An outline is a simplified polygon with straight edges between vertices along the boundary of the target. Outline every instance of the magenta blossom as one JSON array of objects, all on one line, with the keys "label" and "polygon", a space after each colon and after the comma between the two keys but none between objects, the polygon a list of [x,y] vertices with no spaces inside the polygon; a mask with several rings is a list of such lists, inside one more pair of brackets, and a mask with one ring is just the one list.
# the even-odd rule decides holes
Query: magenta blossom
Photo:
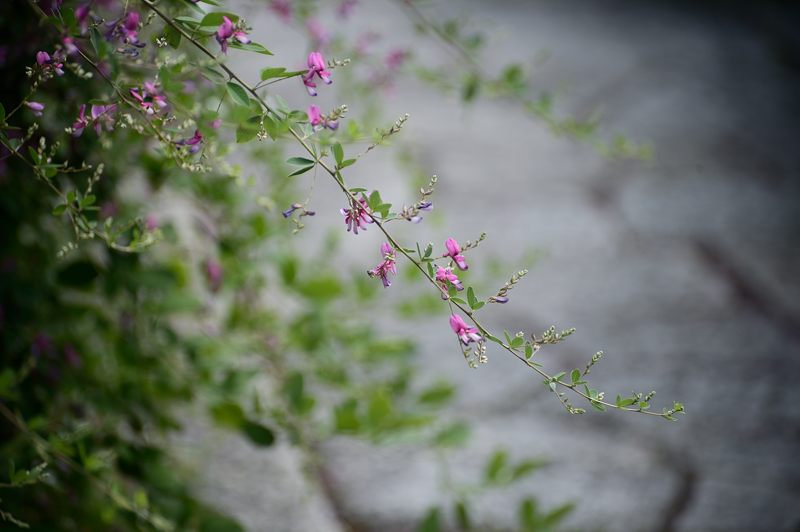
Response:
[{"label": "magenta blossom", "polygon": [[47,52],[39,51],[36,55],[36,60],[37,64],[44,73],[54,72],[56,75],[60,76],[64,75],[62,58],[63,54],[55,53],[52,58]]},{"label": "magenta blossom", "polygon": [[167,106],[166,97],[161,93],[153,82],[145,82],[142,89],[131,88],[130,93],[139,103],[140,107],[148,114],[151,115],[156,113]]},{"label": "magenta blossom", "polygon": [[303,82],[311,96],[316,96],[317,94],[316,88],[317,86],[313,80],[315,75],[319,77],[325,84],[331,84],[332,82],[330,72],[326,70],[326,65],[323,57],[320,52],[311,52],[308,57],[308,72],[302,76]]},{"label": "magenta blossom", "polygon": [[348,232],[352,230],[354,234],[358,234],[358,229],[366,230],[366,225],[374,222],[369,214],[369,209],[366,198],[362,196],[362,198],[357,202],[351,202],[351,209],[341,209],[340,211],[345,217],[345,222]]},{"label": "magenta blossom", "polygon": [[227,16],[223,16],[223,22],[216,31],[216,39],[220,45],[223,53],[227,53],[228,45],[228,39],[232,38],[236,39],[239,43],[246,44],[251,42],[245,31],[242,29],[238,29]]},{"label": "magenta blossom", "polygon": [[405,63],[409,56],[409,54],[407,51],[400,49],[393,49],[387,56],[385,60],[386,68],[390,71],[396,71]]},{"label": "magenta blossom", "polygon": [[45,105],[41,103],[33,101],[28,101],[24,104],[30,109],[31,109],[35,116],[42,116],[42,113],[45,108]]},{"label": "magenta blossom", "polygon": [[217,292],[221,287],[223,280],[223,268],[215,259],[209,259],[205,265],[205,270],[207,281],[212,292]]},{"label": "magenta blossom", "polygon": [[289,22],[292,17],[292,6],[289,0],[272,0],[269,5],[269,9],[275,13],[285,22]]},{"label": "magenta blossom", "polygon": [[188,151],[190,154],[194,154],[198,152],[202,147],[203,140],[203,136],[199,130],[195,130],[194,134],[191,138],[185,139],[175,142],[176,145],[183,146],[189,146]]},{"label": "magenta blossom", "polygon": [[372,270],[368,270],[367,274],[371,277],[376,277],[380,278],[383,284],[384,288],[391,286],[391,282],[388,277],[389,272],[396,276],[396,259],[394,250],[388,242],[384,242],[381,246],[381,251],[383,258],[382,262]]},{"label": "magenta blossom", "polygon": [[445,243],[447,249],[447,253],[443,257],[449,257],[456,263],[457,267],[461,270],[467,270],[468,266],[463,255],[461,255],[461,249],[456,240],[452,238],[448,238]]},{"label": "magenta blossom", "polygon": [[100,135],[104,125],[107,131],[111,131],[114,125],[114,121],[112,115],[116,110],[117,104],[105,105],[92,105],[90,111],[90,117],[85,116],[86,105],[84,104],[80,107],[78,119],[72,124],[73,136],[78,137],[82,134],[84,129],[93,123],[97,134]]},{"label": "magenta blossom", "polygon": [[86,3],[76,8],[74,13],[75,15],[76,21],[80,29],[81,34],[85,33],[88,29],[90,10],[90,3]]},{"label": "magenta blossom", "polygon": [[315,105],[310,105],[308,109],[309,123],[316,129],[322,129],[327,128],[331,130],[335,130],[338,129],[339,124],[337,120],[331,120],[321,114],[319,107]]},{"label": "magenta blossom", "polygon": [[140,16],[138,12],[132,11],[128,13],[128,14],[120,30],[124,38],[125,42],[132,44],[138,43],[138,35]]},{"label": "magenta blossom", "polygon": [[66,36],[62,38],[62,42],[64,49],[68,55],[72,55],[76,54],[79,50],[75,43],[74,37]]},{"label": "magenta blossom", "polygon": [[457,275],[453,273],[452,268],[448,267],[447,268],[437,267],[435,274],[435,278],[439,283],[442,290],[442,299],[447,299],[448,284],[454,286],[458,291],[462,291],[464,288]]},{"label": "magenta blossom", "polygon": [[159,228],[159,218],[153,213],[149,213],[145,218],[144,223],[146,230],[150,231],[154,231]]},{"label": "magenta blossom", "polygon": [[473,327],[469,327],[459,315],[453,313],[449,320],[451,328],[457,335],[461,342],[465,345],[474,342],[478,342],[482,340],[482,337],[478,334],[478,330]]}]

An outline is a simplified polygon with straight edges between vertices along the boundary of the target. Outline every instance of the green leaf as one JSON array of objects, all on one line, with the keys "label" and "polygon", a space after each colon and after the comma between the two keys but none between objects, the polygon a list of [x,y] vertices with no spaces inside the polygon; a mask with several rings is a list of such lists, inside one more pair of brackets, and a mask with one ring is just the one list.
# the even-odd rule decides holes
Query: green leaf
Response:
[{"label": "green leaf", "polygon": [[358,409],[358,405],[355,399],[349,399],[335,408],[335,426],[337,431],[341,432],[350,433],[357,432],[360,427],[360,423],[357,410]]},{"label": "green leaf", "polygon": [[432,508],[426,515],[422,522],[420,524],[418,528],[418,532],[441,532],[440,517],[440,508]]},{"label": "green leaf", "polygon": [[356,162],[356,159],[352,158],[354,159],[348,159],[343,161],[338,165],[340,169],[342,169],[348,167],[352,165]]},{"label": "green leaf", "polygon": [[228,17],[234,24],[239,20],[239,16],[233,13],[227,12],[214,12],[206,15],[204,17],[200,22],[200,26],[214,26],[218,27],[220,25],[224,22],[223,17]]},{"label": "green leaf", "polygon": [[96,200],[96,196],[92,194],[90,194],[86,196],[81,200],[81,208],[85,208],[90,206],[94,204]]},{"label": "green leaf", "polygon": [[244,413],[240,405],[233,402],[228,401],[217,403],[210,408],[210,413],[212,418],[218,425],[230,428],[242,428],[246,421]]},{"label": "green leaf", "polygon": [[340,143],[335,143],[331,148],[333,154],[338,167],[340,166],[343,160],[344,154],[343,149]]},{"label": "green leaf", "polygon": [[511,480],[515,481],[520,479],[531,474],[545,465],[547,464],[541,461],[531,460],[525,460],[516,465],[512,471]]},{"label": "green leaf", "polygon": [[458,297],[451,297],[450,299],[452,302],[463,306],[463,305],[467,305],[466,301]]},{"label": "green leaf", "polygon": [[14,372],[9,368],[5,368],[0,375],[0,397],[11,398],[13,399],[16,395],[13,390],[16,379]]},{"label": "green leaf", "polygon": [[314,165],[316,161],[302,157],[293,157],[286,160],[287,163],[292,165],[301,166]]},{"label": "green leaf", "polygon": [[508,452],[502,449],[495,452],[490,458],[485,467],[484,478],[487,483],[497,483],[508,466]]},{"label": "green leaf", "polygon": [[259,446],[266,447],[270,446],[274,443],[275,439],[273,431],[267,427],[259,423],[248,420],[244,422],[241,428],[243,433],[247,436],[249,440]]},{"label": "green leaf", "polygon": [[456,422],[446,427],[440,431],[434,436],[433,443],[435,446],[442,447],[458,447],[464,445],[470,436],[470,430],[469,425],[463,422]]},{"label": "green leaf", "polygon": [[233,101],[240,105],[245,107],[249,106],[250,101],[246,91],[243,87],[229,80],[226,85],[227,90]]},{"label": "green leaf", "polygon": [[313,166],[314,165],[303,168],[302,168],[288,175],[287,177],[292,177],[303,174],[311,170],[311,169],[315,167]]},{"label": "green leaf", "polygon": [[53,209],[52,214],[55,216],[60,216],[64,214],[67,208],[67,204],[59,204]]},{"label": "green leaf", "polygon": [[176,49],[179,47],[182,36],[181,32],[172,26],[166,25],[164,32],[164,36],[169,46]]},{"label": "green leaf", "polygon": [[516,336],[514,336],[511,340],[509,346],[515,349],[521,347],[525,342],[525,341],[524,337]]},{"label": "green leaf", "polygon": [[478,301],[478,298],[475,297],[475,291],[471,289],[473,288],[471,286],[467,288],[467,301],[469,304],[469,308],[475,309],[475,305]]},{"label": "green leaf", "polygon": [[265,55],[273,55],[273,53],[262,45],[258,43],[254,42],[246,43],[241,43],[232,39],[229,43],[230,48],[239,49],[245,51],[249,51]]},{"label": "green leaf", "polygon": [[282,77],[286,71],[285,67],[270,67],[262,70],[261,73],[260,78],[262,81],[274,78]]},{"label": "green leaf", "polygon": [[472,525],[470,516],[468,512],[467,506],[463,500],[460,500],[455,503],[454,508],[454,512],[456,523],[460,530],[468,531],[472,529]]},{"label": "green leaf", "polygon": [[571,372],[570,376],[572,384],[575,385],[580,383],[581,376],[581,372],[579,369],[575,369]]},{"label": "green leaf", "polygon": [[451,401],[455,394],[455,389],[453,385],[445,381],[441,381],[426,389],[419,396],[418,401],[423,404],[430,405],[441,405]]},{"label": "green leaf", "polygon": [[236,130],[236,143],[244,143],[249,141],[256,137],[258,133],[258,129],[255,129],[245,124],[240,124]]},{"label": "green leaf", "polygon": [[530,344],[526,344],[525,347],[525,356],[526,360],[528,360],[532,357],[534,350],[532,345]]}]

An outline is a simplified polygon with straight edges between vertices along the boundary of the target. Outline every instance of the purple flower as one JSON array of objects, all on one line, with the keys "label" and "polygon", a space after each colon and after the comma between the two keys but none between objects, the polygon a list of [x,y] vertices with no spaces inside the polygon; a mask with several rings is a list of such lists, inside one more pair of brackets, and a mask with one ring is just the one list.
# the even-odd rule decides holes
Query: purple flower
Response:
[{"label": "purple flower", "polygon": [[330,72],[326,70],[326,65],[323,57],[320,52],[311,52],[308,57],[308,72],[302,76],[303,82],[311,96],[317,96],[316,84],[313,80],[315,75],[319,77],[324,83],[328,84],[332,83]]},{"label": "purple flower", "polygon": [[394,250],[388,242],[384,242],[381,246],[381,251],[383,258],[382,262],[372,270],[368,270],[367,274],[371,277],[376,277],[380,278],[383,284],[384,288],[391,286],[391,282],[388,277],[389,272],[396,276],[396,259]]},{"label": "purple flower", "polygon": [[337,120],[330,120],[321,114],[319,107],[315,105],[310,105],[308,109],[309,122],[316,129],[322,129],[327,128],[333,130],[337,130],[339,125]]},{"label": "purple flower", "polygon": [[166,98],[158,89],[154,83],[145,81],[143,89],[131,88],[129,93],[138,101],[140,106],[147,114],[151,115],[156,113],[167,106]]},{"label": "purple flower", "polygon": [[282,212],[282,214],[284,218],[288,218],[298,209],[302,207],[302,205],[298,203],[293,203],[290,207],[290,208]]},{"label": "purple flower", "polygon": [[203,137],[199,130],[196,129],[193,136],[191,138],[185,139],[175,142],[176,145],[183,146],[189,146],[188,151],[191,154],[195,154],[201,149],[203,141]]},{"label": "purple flower", "polygon": [[453,273],[452,268],[448,267],[447,268],[437,267],[435,274],[435,278],[439,283],[442,290],[442,299],[447,299],[448,288],[448,284],[451,285],[461,292],[464,288],[457,275]]},{"label": "purple flower", "polygon": [[405,62],[408,58],[409,54],[406,50],[396,49],[390,52],[387,56],[385,60],[386,68],[390,71],[394,71],[400,68]]},{"label": "purple flower", "polygon": [[132,11],[128,13],[128,14],[120,30],[124,38],[125,42],[132,44],[138,43],[138,35],[140,16],[138,12]]},{"label": "purple flower", "polygon": [[47,52],[39,51],[36,55],[36,61],[38,65],[44,73],[54,72],[56,75],[61,76],[64,74],[63,67],[63,63],[61,59],[63,55],[56,52],[52,58]]},{"label": "purple flower", "polygon": [[292,8],[291,3],[287,0],[272,0],[269,5],[269,9],[275,13],[285,22],[290,22],[292,15]]},{"label": "purple flower", "polygon": [[33,101],[28,101],[24,104],[30,109],[31,109],[35,116],[42,116],[42,111],[45,109],[45,105],[41,103]]},{"label": "purple flower", "polygon": [[97,134],[101,134],[104,124],[107,131],[112,131],[114,123],[112,115],[117,108],[116,104],[106,105],[91,105],[90,118],[85,115],[86,104],[82,104],[80,108],[78,117],[72,126],[73,136],[78,137],[82,135],[84,129],[93,123]]},{"label": "purple flower", "polygon": [[351,209],[340,209],[341,214],[345,216],[345,222],[348,232],[352,230],[354,234],[358,234],[358,229],[366,230],[367,224],[373,223],[373,221],[369,214],[369,209],[366,198],[362,196],[362,198],[357,202],[351,202]]},{"label": "purple flower", "polygon": [[153,213],[151,213],[146,216],[145,221],[145,228],[149,231],[154,231],[159,228],[159,222],[158,217]]},{"label": "purple flower", "polygon": [[496,303],[504,304],[508,302],[509,298],[505,296],[492,296],[489,298],[489,302]]},{"label": "purple flower", "polygon": [[456,263],[457,267],[461,270],[467,270],[468,266],[463,255],[461,255],[461,249],[456,240],[452,238],[448,238],[445,243],[447,249],[447,253],[443,257],[449,257]]},{"label": "purple flower", "polygon": [[216,39],[220,45],[223,53],[227,54],[228,44],[228,39],[233,38],[243,44],[247,44],[251,42],[247,36],[245,31],[237,28],[227,16],[223,16],[223,22],[216,31]]},{"label": "purple flower", "polygon": [[67,54],[70,55],[76,54],[79,50],[77,46],[74,43],[74,37],[66,36],[62,38],[62,43]]},{"label": "purple flower", "polygon": [[477,329],[473,327],[469,327],[459,315],[453,313],[449,320],[452,330],[456,333],[460,340],[464,345],[468,345],[469,343],[481,341],[482,337],[478,333]]},{"label": "purple flower", "polygon": [[75,9],[75,17],[82,34],[86,32],[88,28],[88,22],[90,11],[90,3],[87,3],[80,6]]},{"label": "purple flower", "polygon": [[207,281],[212,292],[217,292],[221,287],[223,279],[223,270],[221,265],[216,261],[210,258],[205,265],[205,270]]}]

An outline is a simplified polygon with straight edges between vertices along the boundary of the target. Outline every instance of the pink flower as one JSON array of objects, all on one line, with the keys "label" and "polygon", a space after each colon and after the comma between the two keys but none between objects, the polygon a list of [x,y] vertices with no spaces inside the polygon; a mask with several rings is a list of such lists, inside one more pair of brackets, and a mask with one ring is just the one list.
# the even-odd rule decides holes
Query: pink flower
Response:
[{"label": "pink flower", "polygon": [[217,129],[221,126],[222,122],[223,121],[219,118],[215,118],[211,123],[211,127],[216,130]]},{"label": "pink flower", "polygon": [[315,105],[310,105],[308,109],[309,122],[316,129],[322,129],[327,128],[333,130],[338,129],[338,120],[330,120],[321,114],[319,107]]},{"label": "pink flower", "polygon": [[227,53],[228,45],[228,40],[232,37],[242,44],[247,44],[251,42],[245,31],[237,28],[227,16],[223,16],[223,22],[219,27],[216,33],[216,39],[220,45],[223,53]]},{"label": "pink flower", "polygon": [[75,17],[77,22],[80,29],[81,34],[85,33],[88,28],[88,22],[90,11],[90,3],[87,3],[80,6],[75,9]]},{"label": "pink flower", "polygon": [[33,101],[28,101],[24,104],[30,109],[31,109],[35,116],[42,116],[42,111],[45,109],[45,105],[41,103]]},{"label": "pink flower", "polygon": [[166,98],[158,89],[154,83],[145,81],[143,89],[130,88],[130,93],[139,103],[140,107],[148,114],[151,115],[156,113],[167,106]]},{"label": "pink flower", "polygon": [[214,259],[209,259],[205,265],[205,271],[210,290],[213,292],[217,292],[221,287],[223,280],[223,270],[221,265]]},{"label": "pink flower", "polygon": [[70,55],[76,54],[79,50],[77,46],[74,43],[74,38],[68,36],[62,37],[62,42],[67,54]]},{"label": "pink flower", "polygon": [[202,147],[203,137],[199,130],[195,130],[193,137],[175,142],[176,145],[183,146],[189,146],[188,151],[190,154],[194,154],[198,152]]},{"label": "pink flower", "polygon": [[387,56],[385,60],[386,68],[390,71],[394,71],[400,68],[403,64],[408,58],[408,52],[404,50],[398,49],[393,49]]},{"label": "pink flower", "polygon": [[366,225],[374,222],[369,215],[369,208],[365,197],[363,197],[357,202],[352,202],[352,205],[350,209],[341,209],[340,211],[345,217],[345,222],[348,232],[352,230],[354,234],[358,234],[358,229],[366,230]]},{"label": "pink flower", "polygon": [[39,51],[36,55],[36,61],[38,65],[44,73],[54,72],[56,75],[60,76],[64,75],[62,57],[63,59],[63,53],[56,52],[52,58],[47,52]]},{"label": "pink flower", "polygon": [[145,221],[145,228],[149,231],[155,231],[159,226],[159,222],[158,218],[155,214],[151,213],[146,216]]},{"label": "pink flower", "polygon": [[313,80],[315,75],[319,77],[325,84],[331,84],[332,80],[330,79],[331,73],[326,70],[326,65],[323,57],[320,52],[311,52],[308,57],[308,72],[302,76],[303,82],[311,96],[317,96],[316,84]]},{"label": "pink flower", "polygon": [[292,8],[291,3],[287,0],[272,0],[269,5],[269,8],[281,18],[285,22],[290,22],[292,15]]},{"label": "pink flower", "polygon": [[482,340],[482,337],[478,334],[478,330],[473,327],[469,327],[459,315],[453,314],[449,320],[451,328],[456,333],[460,340],[465,345],[474,342],[478,342]]},{"label": "pink flower", "polygon": [[138,43],[138,33],[140,17],[139,13],[131,10],[128,14],[120,30],[124,38],[125,42],[132,44]]},{"label": "pink flower", "polygon": [[447,268],[437,267],[435,274],[435,278],[439,283],[442,290],[442,299],[447,299],[448,285],[449,284],[456,288],[457,291],[462,291],[464,288],[457,275],[453,273],[452,268],[448,267]]},{"label": "pink flower", "polygon": [[394,250],[388,242],[384,242],[381,246],[381,251],[383,258],[382,262],[373,269],[367,272],[370,277],[379,277],[383,284],[384,288],[391,286],[391,282],[388,277],[389,272],[396,276],[396,259]]},{"label": "pink flower", "polygon": [[447,253],[443,257],[449,257],[456,263],[457,267],[461,270],[467,270],[468,266],[463,255],[461,255],[461,249],[456,240],[452,238],[448,238],[445,243],[447,249]]}]

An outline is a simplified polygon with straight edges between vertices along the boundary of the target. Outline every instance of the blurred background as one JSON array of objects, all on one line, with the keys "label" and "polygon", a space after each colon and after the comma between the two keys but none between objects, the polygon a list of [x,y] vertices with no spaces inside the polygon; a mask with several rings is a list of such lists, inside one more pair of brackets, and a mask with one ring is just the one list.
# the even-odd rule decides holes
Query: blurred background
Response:
[{"label": "blurred background", "polygon": [[[706,531],[710,530],[800,530],[799,412],[800,268],[797,137],[800,80],[796,7],[786,3],[534,1],[440,1],[423,4],[430,14],[469,19],[489,38],[478,66],[489,71],[513,60],[532,68],[535,87],[558,94],[557,110],[580,117],[601,110],[602,130],[653,143],[650,161],[621,161],[603,157],[590,145],[555,135],[512,101],[480,99],[471,103],[406,76],[386,90],[386,121],[408,112],[411,118],[396,143],[415,155],[426,172],[439,174],[436,210],[445,213],[448,232],[434,222],[424,229],[437,246],[450,234],[466,240],[486,231],[489,237],[472,256],[473,271],[498,258],[508,274],[527,266],[531,272],[506,305],[492,307],[487,324],[501,331],[577,327],[569,342],[544,350],[541,358],[556,367],[582,366],[597,349],[607,354],[592,376],[608,393],[658,390],[656,401],[682,400],[688,413],[676,423],[616,413],[569,416],[536,378],[504,354],[490,352],[489,364],[473,371],[462,362],[442,315],[404,322],[376,317],[384,331],[408,333],[421,342],[419,362],[425,374],[446,376],[458,382],[459,398],[452,410],[475,424],[472,441],[449,460],[454,477],[479,476],[485,454],[500,445],[513,456],[536,456],[551,464],[518,487],[475,500],[474,511],[498,526],[513,526],[522,493],[532,493],[544,504],[577,503],[565,524],[580,530]],[[257,451],[234,438],[217,433],[208,452],[202,493],[254,530],[410,530],[439,494],[434,452],[401,444],[372,446],[336,437],[322,446],[325,465],[321,489],[308,485],[291,450]],[[396,2],[362,1],[346,22],[329,22],[331,29],[353,37],[371,31],[381,34],[376,47],[405,49],[430,68],[456,60],[445,45],[414,33],[413,18]],[[408,169],[395,159],[392,149],[371,153],[369,162],[355,167],[348,180],[401,195],[408,190]],[[303,45],[306,35],[282,24],[263,5],[241,4],[257,34],[280,57]],[[299,238],[322,239],[324,225],[335,223],[340,200],[325,180],[316,183],[312,206],[319,214]],[[381,241],[375,231],[343,241],[344,254],[327,267],[360,266]],[[321,107],[352,103],[342,86],[319,97]],[[302,107],[307,101],[292,86],[284,91],[291,104]],[[233,57],[239,70],[261,68],[246,57]],[[187,440],[207,429],[195,426]],[[288,481],[270,488],[274,476]]]},{"label": "blurred background", "polygon": [[[320,172],[291,177],[287,158],[304,155],[292,142],[257,142],[251,108],[225,93],[224,76],[197,67],[198,52],[141,5],[143,49],[119,52],[119,36],[87,38],[74,13],[83,2],[43,0],[34,4],[0,2],[0,65],[9,72],[0,82],[5,115],[0,160],[0,461],[0,527],[20,518],[34,530],[367,531],[513,530],[652,531],[800,531],[800,411],[800,291],[799,188],[800,9],[790,2],[479,1],[475,0],[391,1],[237,0],[220,7],[176,1],[159,4],[218,51],[212,36],[221,19],[204,25],[194,7],[239,12],[274,57],[232,49],[225,62],[253,84],[267,67],[305,68],[306,53],[321,49],[328,60],[350,58],[313,100],[296,78],[267,87],[271,104],[302,129],[310,102],[327,111],[348,104],[338,132],[313,132],[320,145],[338,139],[349,158],[407,113],[403,129],[344,171],[348,186],[376,189],[396,207],[413,204],[433,173],[438,177],[433,209],[420,224],[392,223],[393,233],[406,244],[432,242],[437,255],[449,236],[463,243],[487,232],[461,277],[482,299],[491,295],[516,271],[530,269],[505,305],[486,305],[482,321],[494,333],[577,328],[570,338],[535,355],[549,372],[582,368],[598,350],[606,354],[590,375],[607,399],[655,390],[654,411],[680,400],[687,410],[675,423],[629,412],[568,414],[538,376],[489,344],[488,364],[469,369],[448,324],[447,306],[401,261],[391,289],[363,274],[378,262],[381,234],[373,227],[355,237],[344,230],[342,193]],[[102,79],[68,75],[50,80],[29,97],[26,71],[38,50],[65,44],[60,24],[127,89],[156,78],[178,120],[144,117],[169,135],[159,143],[133,119],[101,134],[64,132],[85,102],[119,102]],[[46,140],[55,161],[105,163],[103,174],[81,198],[57,206],[59,191],[84,191],[85,172],[50,168],[36,179],[35,144]],[[84,239],[73,249],[63,247],[76,238],[64,210],[122,228],[110,238]],[[128,1],[92,2],[93,29],[120,15]],[[199,155],[174,144],[198,127],[206,137]],[[302,232],[280,212],[294,202],[307,202]],[[141,254],[112,251],[108,242],[157,243]],[[19,103],[34,96],[46,106],[41,119]],[[73,16],[43,23],[37,8]]]}]

